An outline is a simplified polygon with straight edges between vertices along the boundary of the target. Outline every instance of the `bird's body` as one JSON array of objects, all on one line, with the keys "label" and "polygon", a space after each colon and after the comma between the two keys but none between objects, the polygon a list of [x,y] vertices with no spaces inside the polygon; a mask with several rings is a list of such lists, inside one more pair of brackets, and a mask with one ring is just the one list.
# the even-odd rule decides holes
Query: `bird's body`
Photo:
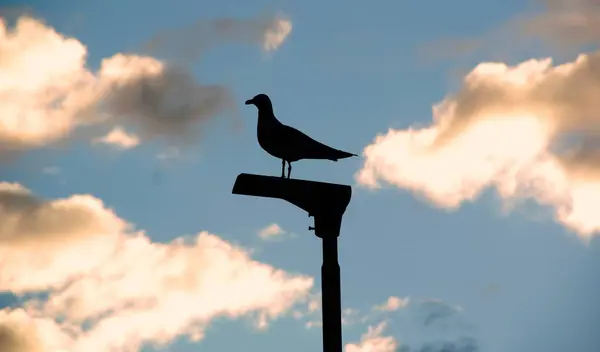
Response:
[{"label": "bird's body", "polygon": [[269,154],[282,160],[282,177],[285,176],[284,172],[285,162],[288,162],[288,178],[290,177],[291,167],[291,162],[298,161],[304,159],[322,159],[335,161],[357,155],[332,148],[313,139],[295,128],[282,124],[274,115],[270,99],[265,94],[259,94],[253,99],[246,101],[247,105],[252,104],[257,106],[258,110],[257,137],[260,146]]}]

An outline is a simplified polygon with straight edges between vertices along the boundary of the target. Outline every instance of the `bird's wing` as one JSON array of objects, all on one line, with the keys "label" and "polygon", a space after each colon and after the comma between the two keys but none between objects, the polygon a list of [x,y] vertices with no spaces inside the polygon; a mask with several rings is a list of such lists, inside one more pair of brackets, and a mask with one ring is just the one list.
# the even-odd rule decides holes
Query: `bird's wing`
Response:
[{"label": "bird's wing", "polygon": [[292,127],[285,125],[281,125],[281,136],[285,139],[285,143],[293,154],[295,154],[298,159],[329,159],[333,157],[337,151],[337,150],[315,140],[304,133]]}]

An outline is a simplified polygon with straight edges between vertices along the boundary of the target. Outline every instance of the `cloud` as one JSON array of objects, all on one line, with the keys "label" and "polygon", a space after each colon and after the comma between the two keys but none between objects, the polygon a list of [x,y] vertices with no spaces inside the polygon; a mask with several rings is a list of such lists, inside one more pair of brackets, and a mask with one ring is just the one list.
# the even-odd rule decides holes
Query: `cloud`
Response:
[{"label": "cloud", "polygon": [[393,352],[397,351],[399,345],[395,338],[391,336],[382,336],[384,331],[388,324],[384,321],[377,325],[368,327],[368,331],[362,336],[360,342],[355,344],[351,343],[345,346],[345,352]]},{"label": "cloud", "polygon": [[281,239],[283,236],[287,234],[287,231],[283,230],[278,224],[274,223],[258,231],[258,236],[262,239],[266,241],[270,241],[278,239]]},{"label": "cloud", "polygon": [[[354,348],[363,347],[354,351],[372,351],[423,352],[473,352],[480,351],[479,343],[473,332],[473,327],[464,319],[463,310],[460,306],[452,305],[438,299],[422,299],[409,302],[402,309],[391,315],[391,311],[379,311],[387,314],[380,324],[368,326],[369,332],[361,338],[362,345],[358,344]],[[396,333],[389,333],[384,337],[382,331],[389,326],[395,326]]]},{"label": "cloud", "polygon": [[[322,327],[323,324],[322,319],[322,293],[320,292],[311,293],[306,301],[306,306],[299,309],[294,312],[294,317],[298,320],[303,319],[305,320],[304,324],[307,329],[318,328]],[[359,309],[348,307],[344,307],[341,312],[342,325],[348,326],[356,324],[364,320]]]},{"label": "cloud", "polygon": [[386,312],[390,312],[398,310],[398,309],[406,307],[409,304],[410,300],[408,297],[404,298],[402,298],[394,296],[390,296],[387,300],[387,301],[380,305],[373,306],[373,310],[378,311]]},{"label": "cloud", "polygon": [[5,352],[45,352],[44,347],[40,340],[36,325],[23,309],[11,311],[5,310],[0,311],[0,345]]},{"label": "cloud", "polygon": [[[29,295],[21,307],[0,309],[0,339],[10,346],[18,346],[28,352],[40,350],[95,351],[136,351],[146,344],[167,344],[179,335],[198,340],[203,338],[205,328],[217,317],[239,318],[245,316],[256,317],[263,325],[287,313],[296,303],[306,300],[314,280],[307,276],[291,274],[253,260],[246,250],[235,246],[208,232],[201,232],[195,236],[177,238],[167,244],[154,242],[103,205],[101,201],[89,195],[76,195],[68,198],[49,201],[40,200],[22,186],[14,184],[3,184],[0,188],[0,208],[3,221],[0,227],[0,291]],[[21,347],[26,341],[35,347]]]},{"label": "cloud", "polygon": [[307,301],[307,306],[305,311],[298,311],[298,318],[309,318],[305,323],[305,328],[310,329],[322,326],[322,309],[321,311],[322,303],[322,294],[319,290],[319,292],[310,295]]},{"label": "cloud", "polygon": [[[0,291],[8,291],[18,293],[59,286],[66,280],[99,264],[114,248],[118,240],[118,234],[127,229],[127,223],[105,208],[101,200],[85,195],[76,195],[68,198],[48,201],[37,198],[28,190],[18,184],[0,183],[0,250]],[[85,259],[81,254],[86,252]],[[87,249],[94,248],[93,252]]]},{"label": "cloud", "polygon": [[600,230],[600,222],[595,214],[595,201],[600,195],[600,170],[596,164],[600,153],[598,135],[600,123],[596,112],[600,107],[595,95],[600,86],[600,52],[579,55],[576,61],[554,66],[551,59],[529,60],[514,66],[492,62],[479,64],[464,78],[462,88],[433,107],[433,120],[428,126],[391,129],[379,136],[364,149],[365,163],[356,176],[357,182],[368,187],[379,187],[382,181],[422,196],[437,206],[450,210],[458,208],[465,202],[476,200],[485,189],[493,188],[506,203],[511,206],[525,199],[532,199],[541,205],[554,208],[554,217],[557,222],[578,233],[582,239],[588,240]]},{"label": "cloud", "polygon": [[185,62],[193,61],[199,59],[204,52],[217,45],[224,43],[242,43],[259,45],[264,52],[273,52],[281,46],[292,30],[292,21],[282,13],[271,17],[258,17],[242,19],[230,18],[223,18],[211,20],[201,19],[190,25],[162,31],[154,36],[145,46],[147,51]]},{"label": "cloud", "polygon": [[[401,298],[394,296],[390,296],[384,303],[373,306],[370,310],[365,312],[355,308],[349,307],[342,308],[342,324],[348,326],[366,323],[387,315],[391,312],[407,307],[409,303],[409,298]],[[297,311],[297,319],[304,318],[308,318],[304,325],[309,329],[322,326],[322,299],[321,292],[311,295],[307,302],[307,306],[305,311]]]},{"label": "cloud", "polygon": [[[87,47],[76,39],[61,34],[39,20],[26,16],[21,16],[14,27],[9,27],[5,19],[0,19],[0,49],[3,54],[0,66],[0,149],[3,154],[42,147],[68,138],[83,127],[101,124],[133,126],[142,140],[161,137],[185,143],[193,141],[198,131],[197,125],[227,111],[234,105],[232,95],[227,86],[215,85],[203,85],[196,80],[188,66],[163,61],[149,56],[121,53],[102,59],[99,70],[95,73],[86,67]],[[287,20],[276,18],[263,27],[252,20],[230,20],[237,34],[226,35],[228,26],[224,25],[226,34],[213,38],[214,33],[205,33],[215,46],[231,42],[249,42],[274,50],[283,42],[291,29],[291,23]],[[247,32],[251,39],[238,40],[236,36]],[[194,48],[196,42],[192,40],[185,43],[187,48]]]},{"label": "cloud", "polygon": [[102,137],[95,139],[93,143],[100,144],[104,144],[113,146],[120,149],[130,149],[136,147],[140,142],[139,138],[134,134],[129,134],[122,128],[118,126],[112,129],[108,134]]},{"label": "cloud", "polygon": [[459,306],[450,304],[438,299],[422,299],[418,301],[411,303],[407,312],[408,316],[407,324],[403,326],[402,333],[406,335],[406,342],[399,351],[406,352],[412,351],[425,352],[473,352],[480,351],[479,343],[474,332],[474,328],[465,318],[463,308]]},{"label": "cloud", "polygon": [[595,0],[537,0],[531,2],[535,5],[533,11],[526,11],[510,18],[499,26],[477,37],[457,38],[447,38],[427,44],[424,48],[426,53],[444,57],[453,56],[469,55],[484,51],[492,51],[497,54],[499,50],[512,51],[516,49],[528,49],[533,45],[540,44],[558,53],[570,53],[589,45],[596,45],[600,43],[600,3]]},{"label": "cloud", "polygon": [[4,20],[0,18],[0,47],[3,53],[3,58],[0,62],[0,118],[2,122],[0,129],[0,144],[5,151],[9,147],[15,149],[29,147],[36,147],[61,138],[70,132],[76,123],[75,116],[87,106],[92,98],[90,90],[94,83],[94,77],[84,68],[86,52],[86,48],[76,40],[64,37],[37,20],[21,16],[14,29],[8,28]]},{"label": "cloud", "polygon": [[424,326],[431,326],[446,321],[450,318],[453,318],[460,314],[463,310],[460,306],[453,306],[437,299],[426,299],[419,302],[416,316],[420,321],[421,319]]},{"label": "cloud", "polygon": [[234,104],[232,95],[225,86],[198,84],[191,71],[184,67],[170,65],[152,58],[118,54],[103,61],[100,72],[100,79],[108,87],[102,98],[105,105],[103,109],[115,118],[124,117],[123,122],[136,126],[143,138],[148,139],[159,137],[168,137],[172,142],[176,136],[178,142],[190,142],[198,124],[224,112]]},{"label": "cloud", "polygon": [[[343,308],[342,313],[342,323],[346,326],[366,326],[367,332],[362,335],[359,342],[349,343],[345,346],[345,352],[360,352],[364,351],[383,352],[389,351],[402,352],[479,352],[479,343],[473,331],[473,327],[464,317],[464,311],[462,307],[450,304],[438,299],[424,299],[412,300],[391,295],[384,303],[375,305],[367,311],[351,308]],[[296,310],[293,315],[295,319],[309,318],[304,325],[309,329],[323,326],[320,318],[321,310],[321,297],[320,293],[308,295],[306,310]],[[391,326],[395,327],[397,332],[383,334]],[[369,323],[374,321],[378,323]]]},{"label": "cloud", "polygon": [[538,0],[543,6],[543,12],[516,19],[514,22],[518,24],[517,29],[520,33],[533,38],[539,38],[552,44],[557,44],[561,46],[566,46],[577,47],[583,45],[600,43],[600,35],[598,32],[600,29],[600,3],[595,0]]}]

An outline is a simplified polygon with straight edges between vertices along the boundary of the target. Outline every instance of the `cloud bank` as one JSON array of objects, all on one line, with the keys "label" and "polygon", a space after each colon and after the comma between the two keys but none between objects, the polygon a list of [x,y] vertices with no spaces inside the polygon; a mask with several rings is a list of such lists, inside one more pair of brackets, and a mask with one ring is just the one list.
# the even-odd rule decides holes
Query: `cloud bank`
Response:
[{"label": "cloud bank", "polygon": [[287,273],[252,259],[246,250],[235,246],[208,232],[201,232],[194,236],[177,238],[167,244],[154,242],[103,204],[100,200],[89,195],[75,195],[64,199],[42,200],[21,185],[2,183],[0,187],[0,215],[3,220],[0,226],[0,292],[26,295],[23,305],[0,309],[0,344],[4,350],[24,352],[51,351],[90,352],[99,351],[136,351],[146,344],[165,345],[180,335],[195,340],[202,340],[206,326],[216,317],[240,318],[244,316],[259,320],[264,328],[269,321],[287,314],[295,304],[306,300],[313,285],[312,277]]}]

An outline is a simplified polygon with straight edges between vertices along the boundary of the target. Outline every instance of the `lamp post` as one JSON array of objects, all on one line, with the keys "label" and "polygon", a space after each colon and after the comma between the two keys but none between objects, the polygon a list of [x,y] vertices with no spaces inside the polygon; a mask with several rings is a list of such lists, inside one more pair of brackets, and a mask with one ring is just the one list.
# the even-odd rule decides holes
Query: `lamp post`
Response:
[{"label": "lamp post", "polygon": [[328,183],[268,176],[247,174],[239,174],[232,190],[232,194],[251,196],[274,198],[285,200],[308,212],[309,217],[314,216],[314,227],[309,227],[322,241],[322,255],[323,259],[321,268],[323,352],[342,352],[341,293],[340,267],[338,260],[338,240],[343,215],[350,201],[352,191],[351,186]]}]

